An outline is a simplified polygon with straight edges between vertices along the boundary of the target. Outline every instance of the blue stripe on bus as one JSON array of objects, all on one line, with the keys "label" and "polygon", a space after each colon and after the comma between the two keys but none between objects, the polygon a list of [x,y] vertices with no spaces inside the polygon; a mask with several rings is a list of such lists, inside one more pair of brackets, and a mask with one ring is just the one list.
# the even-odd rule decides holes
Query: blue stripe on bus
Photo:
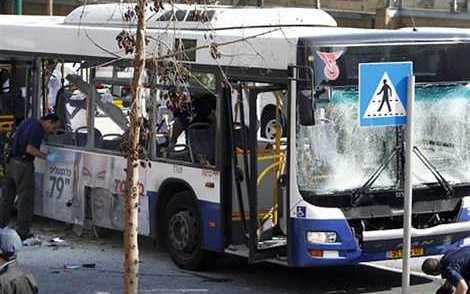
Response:
[{"label": "blue stripe on bus", "polygon": [[[458,216],[458,220],[459,222],[463,222],[470,221],[470,208],[462,208],[459,213]],[[464,244],[464,239],[460,239],[462,240],[457,241],[454,247],[459,247]],[[467,237],[470,237],[470,234],[468,234]]]},{"label": "blue stripe on bus", "polygon": [[470,221],[470,208],[462,208],[460,212],[459,211],[458,220],[460,222]]},{"label": "blue stripe on bus", "polygon": [[221,209],[220,204],[206,201],[198,200],[201,217],[203,233],[203,249],[219,252],[223,252],[224,249],[221,222]]},{"label": "blue stripe on bus", "polygon": [[[396,247],[402,240],[383,240],[375,244],[375,248],[360,248],[356,241],[346,220],[311,220],[307,219],[291,218],[290,221],[289,246],[289,262],[291,266],[299,267],[316,266],[324,266],[350,264],[361,262],[384,260],[388,259],[387,255],[387,251]],[[435,237],[428,240],[437,241],[433,244],[423,244],[425,255],[436,255],[443,254],[450,249],[460,246],[463,242],[464,238],[470,237],[470,233],[462,233],[447,237],[448,242],[440,242],[445,240],[446,236]],[[337,233],[339,238],[339,242],[331,244],[308,244],[306,237],[307,231],[333,231]],[[313,257],[309,254],[309,250],[329,250],[338,252],[338,258],[329,258]],[[470,220],[470,209],[465,208],[460,212],[458,220],[461,222]],[[450,240],[456,240],[449,244]]]},{"label": "blue stripe on bus", "polygon": [[156,236],[157,231],[156,222],[156,213],[157,205],[158,193],[156,192],[151,191],[147,191],[148,200],[149,208],[149,221],[150,237],[155,238]]},{"label": "blue stripe on bus", "polygon": [[[289,260],[291,265],[297,267],[333,265],[350,263],[354,260],[360,258],[361,252],[346,220],[314,220],[295,218],[290,218],[289,245]],[[338,243],[328,244],[308,244],[307,239],[307,231],[335,231],[340,239]],[[313,258],[308,252],[313,249],[324,250],[336,250],[340,254],[338,258]]]}]

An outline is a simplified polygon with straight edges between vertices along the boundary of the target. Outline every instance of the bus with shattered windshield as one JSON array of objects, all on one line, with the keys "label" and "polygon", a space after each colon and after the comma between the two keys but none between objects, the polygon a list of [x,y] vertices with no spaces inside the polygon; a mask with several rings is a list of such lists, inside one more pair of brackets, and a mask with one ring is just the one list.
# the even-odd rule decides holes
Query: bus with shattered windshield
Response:
[{"label": "bus with shattered windshield", "polygon": [[[300,196],[310,205],[331,208],[331,215],[335,210],[339,215],[330,218],[325,237],[332,236],[329,247],[334,249],[338,240],[349,240],[350,249],[361,245],[361,252],[354,250],[344,256],[346,260],[355,256],[360,259],[381,259],[401,257],[403,214],[404,127],[360,128],[359,123],[358,65],[362,63],[393,62],[412,61],[416,78],[415,107],[415,144],[413,148],[414,169],[412,173],[413,181],[412,256],[443,253],[450,246],[464,245],[467,229],[468,214],[466,207],[469,185],[468,117],[467,112],[470,91],[468,66],[464,60],[469,47],[464,36],[449,39],[449,31],[434,29],[417,29],[391,32],[380,32],[338,37],[321,37],[303,41],[305,66],[313,69],[315,91],[321,93],[313,102],[314,116],[305,116],[299,109],[295,128],[296,182]],[[344,239],[337,232],[348,232],[352,235]],[[376,86],[383,85],[379,79]],[[343,242],[343,249],[348,248]]]},{"label": "bus with shattered windshield", "polygon": [[[470,139],[470,68],[467,56],[470,52],[470,32],[463,30],[421,28],[391,31],[338,28],[333,18],[321,10],[293,8],[235,8],[223,6],[176,5],[148,12],[148,53],[143,104],[146,133],[141,136],[139,234],[157,239],[168,251],[175,263],[184,268],[197,269],[212,261],[215,253],[228,253],[248,257],[251,262],[264,261],[298,267],[349,264],[402,257],[404,136],[404,127],[359,128],[358,66],[362,63],[411,61],[416,75],[415,160],[412,229],[412,256],[438,255],[453,247],[466,245],[470,236],[470,154],[467,146]],[[126,159],[123,148],[127,139],[129,88],[132,75],[132,50],[123,42],[132,36],[135,20],[122,14],[129,10],[128,3],[91,5],[79,8],[66,17],[0,16],[0,67],[11,73],[8,85],[1,93],[2,101],[24,99],[23,116],[37,118],[53,109],[62,119],[62,129],[55,135],[48,137],[42,148],[59,156],[55,162],[36,162],[35,213],[82,227],[100,227],[122,230]]]}]

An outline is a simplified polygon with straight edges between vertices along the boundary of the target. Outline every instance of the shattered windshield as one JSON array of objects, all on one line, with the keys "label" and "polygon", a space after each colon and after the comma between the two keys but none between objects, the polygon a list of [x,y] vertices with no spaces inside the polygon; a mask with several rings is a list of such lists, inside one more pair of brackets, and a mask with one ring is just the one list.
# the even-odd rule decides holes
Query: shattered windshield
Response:
[{"label": "shattered windshield", "polygon": [[[300,190],[313,192],[317,194],[326,194],[360,188],[390,155],[401,141],[400,137],[403,133],[395,127],[360,128],[358,116],[358,94],[356,86],[333,89],[331,102],[318,104],[316,108],[316,124],[312,126],[297,125],[297,177]],[[439,85],[427,84],[416,86],[415,118],[415,144],[426,157],[450,184],[470,183],[470,158],[469,154],[470,138],[470,84],[455,84]],[[374,184],[372,189],[393,189],[398,187],[400,156],[394,156]],[[437,182],[436,178],[414,154],[414,163],[413,178],[416,186]]]}]

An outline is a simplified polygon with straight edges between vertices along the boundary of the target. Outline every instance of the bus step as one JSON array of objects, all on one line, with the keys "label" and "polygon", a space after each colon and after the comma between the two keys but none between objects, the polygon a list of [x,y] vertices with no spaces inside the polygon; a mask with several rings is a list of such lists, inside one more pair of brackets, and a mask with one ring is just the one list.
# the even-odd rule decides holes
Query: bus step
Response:
[{"label": "bus step", "polygon": [[258,250],[262,250],[274,248],[279,247],[283,247],[287,245],[287,238],[285,237],[273,237],[272,239],[266,240],[261,241],[257,243]]}]

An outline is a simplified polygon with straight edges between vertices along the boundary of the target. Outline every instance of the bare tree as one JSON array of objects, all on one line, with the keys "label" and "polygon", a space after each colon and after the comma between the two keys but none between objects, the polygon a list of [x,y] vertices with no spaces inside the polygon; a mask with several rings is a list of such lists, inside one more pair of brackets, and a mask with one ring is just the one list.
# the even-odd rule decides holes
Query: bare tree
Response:
[{"label": "bare tree", "polygon": [[125,217],[124,240],[125,257],[124,260],[124,293],[129,294],[138,294],[138,289],[139,256],[138,239],[138,217],[139,195],[138,178],[139,180],[139,150],[140,132],[142,121],[142,115],[141,104],[143,88],[143,80],[145,68],[146,36],[146,20],[145,18],[146,0],[138,0],[135,10],[137,17],[137,28],[135,46],[134,71],[131,88],[132,92],[132,98],[130,116],[129,138],[127,142],[127,179],[125,203]]},{"label": "bare tree", "polygon": [[[246,42],[249,46],[249,40],[277,31],[279,28],[269,29],[264,32],[248,36],[244,36],[239,39],[219,43],[215,41],[214,33],[208,23],[205,11],[201,12],[194,7],[194,12],[198,17],[199,21],[207,26],[208,38],[208,43],[202,46],[185,48],[182,42],[178,46],[159,36],[146,36],[146,8],[152,14],[162,13],[168,9],[174,12],[175,8],[172,3],[165,8],[163,2],[158,0],[150,2],[146,0],[138,0],[136,7],[129,6],[123,14],[123,20],[132,23],[137,22],[137,29],[135,34],[130,30],[132,26],[124,27],[122,31],[116,38],[119,48],[124,50],[125,55],[134,54],[134,69],[131,87],[132,93],[131,109],[129,115],[129,126],[128,135],[122,150],[127,159],[127,170],[125,204],[124,243],[125,256],[124,261],[124,294],[138,294],[139,257],[138,238],[138,212],[140,192],[138,184],[139,176],[139,160],[150,160],[149,156],[144,146],[147,140],[145,134],[154,140],[154,112],[150,112],[150,125],[144,121],[142,106],[144,87],[144,74],[146,70],[146,65],[152,65],[150,69],[160,84],[174,86],[172,94],[170,90],[158,91],[153,84],[152,91],[161,93],[157,95],[160,103],[165,100],[175,107],[181,107],[181,105],[191,103],[191,97],[187,86],[190,79],[194,80],[205,88],[205,83],[196,76],[194,76],[184,62],[188,57],[187,55],[198,50],[208,50],[215,61],[221,57],[220,47],[227,46],[235,43]],[[156,43],[156,49],[147,54],[146,45],[150,42]],[[176,32],[177,28],[170,25],[166,28],[169,32]],[[222,75],[227,82],[226,77],[221,67],[219,66]],[[110,64],[123,59],[118,57]],[[153,95],[150,99],[157,99]],[[156,103],[152,100],[151,106]]]},{"label": "bare tree", "polygon": [[53,14],[53,0],[48,0],[48,15],[52,16]]}]

